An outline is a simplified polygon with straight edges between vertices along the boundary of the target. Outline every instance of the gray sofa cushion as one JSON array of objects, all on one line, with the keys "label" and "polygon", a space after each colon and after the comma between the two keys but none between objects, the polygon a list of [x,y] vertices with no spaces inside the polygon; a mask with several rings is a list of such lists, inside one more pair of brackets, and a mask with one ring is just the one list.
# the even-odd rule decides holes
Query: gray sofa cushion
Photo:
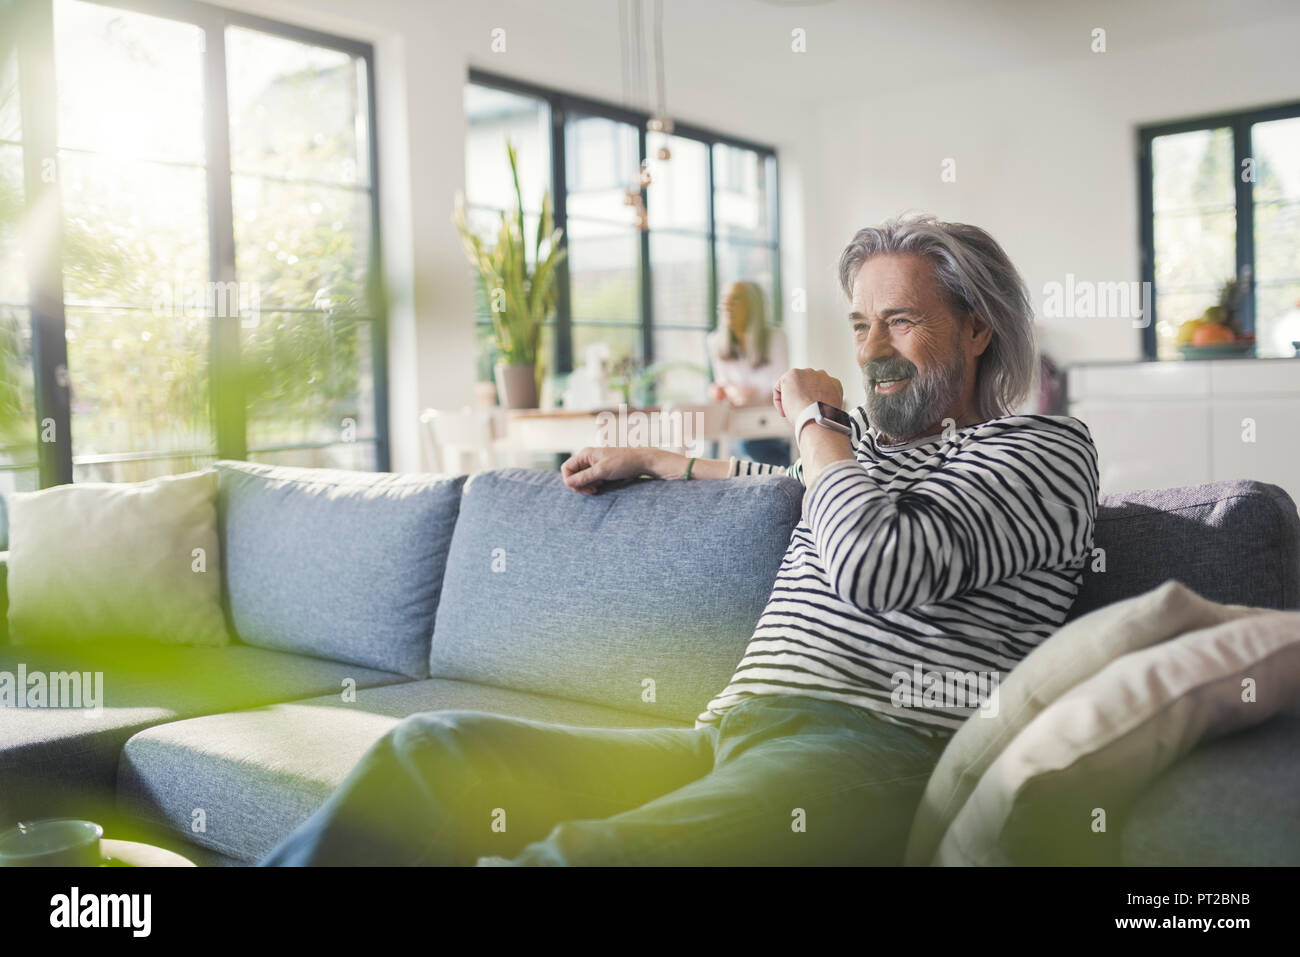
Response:
[{"label": "gray sofa cushion", "polygon": [[1281,609],[1300,608],[1300,519],[1295,502],[1280,487],[1256,481],[1238,480],[1188,487],[1100,495],[1093,543],[1105,552],[1105,572],[1093,571],[1091,562],[1086,566],[1078,596],[1066,620],[1072,620],[1104,605],[1146,592],[1172,577],[1207,599],[1218,602]]},{"label": "gray sofa cushion", "polygon": [[102,801],[111,809],[118,759],[122,746],[135,731],[167,721],[313,695],[339,693],[348,678],[361,688],[408,680],[400,675],[241,645],[217,648],[120,644],[111,648],[0,649],[0,670],[16,674],[21,663],[28,672],[103,671],[103,710],[96,718],[72,709],[6,709],[0,713],[0,827],[26,816],[95,815]]},{"label": "gray sofa cushion", "polygon": [[[338,695],[160,725],[137,734],[126,744],[118,774],[119,809],[128,816],[173,831],[202,846],[248,862],[259,860],[323,802],[370,747],[405,716],[425,711],[447,709],[476,710],[574,726],[605,727],[651,727],[677,723],[588,704],[443,679],[433,679],[359,691],[355,703],[343,703]],[[195,834],[190,825],[195,808],[204,810],[205,830]]]},{"label": "gray sofa cushion", "polygon": [[222,554],[232,627],[245,643],[357,664],[418,678],[427,676],[429,648],[447,554],[464,477],[370,473],[268,466],[226,461],[217,463]]},{"label": "gray sofa cushion", "polygon": [[430,660],[430,675],[548,694],[691,721],[730,678],[766,602],[800,510],[803,486],[787,477],[764,476],[722,481],[639,481],[589,497],[567,489],[558,473],[510,469],[477,474],[466,485],[449,558]]},{"label": "gray sofa cushion", "polygon": [[1126,865],[1167,866],[1300,866],[1300,704],[1299,700],[1286,711],[1260,725],[1204,743],[1159,777],[1128,810],[1121,833],[1121,862]]}]

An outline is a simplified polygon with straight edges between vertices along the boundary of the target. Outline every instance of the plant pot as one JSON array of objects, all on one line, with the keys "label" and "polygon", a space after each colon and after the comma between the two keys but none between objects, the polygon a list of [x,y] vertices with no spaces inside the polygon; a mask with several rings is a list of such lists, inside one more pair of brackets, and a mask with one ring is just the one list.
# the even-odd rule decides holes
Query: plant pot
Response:
[{"label": "plant pot", "polygon": [[538,407],[538,395],[535,364],[502,363],[498,362],[495,366],[494,370],[499,398],[502,406],[509,409],[530,409]]}]

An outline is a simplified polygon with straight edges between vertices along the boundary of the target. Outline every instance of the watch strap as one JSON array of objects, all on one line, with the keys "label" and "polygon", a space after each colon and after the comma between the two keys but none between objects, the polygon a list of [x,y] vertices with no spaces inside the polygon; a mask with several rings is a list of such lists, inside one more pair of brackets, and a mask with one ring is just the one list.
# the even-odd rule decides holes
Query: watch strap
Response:
[{"label": "watch strap", "polygon": [[810,422],[816,421],[819,415],[819,403],[815,401],[807,406],[798,416],[795,423],[794,434],[795,443],[797,444],[803,428]]}]

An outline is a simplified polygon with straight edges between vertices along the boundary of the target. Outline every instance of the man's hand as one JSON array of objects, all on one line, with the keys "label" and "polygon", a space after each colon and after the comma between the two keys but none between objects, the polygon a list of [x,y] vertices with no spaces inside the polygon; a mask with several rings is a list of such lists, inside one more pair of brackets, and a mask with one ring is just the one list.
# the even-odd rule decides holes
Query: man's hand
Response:
[{"label": "man's hand", "polygon": [[813,402],[820,401],[838,408],[843,408],[844,396],[842,384],[823,370],[803,369],[791,369],[782,376],[773,389],[773,405],[784,418],[791,421]]},{"label": "man's hand", "polygon": [[657,450],[645,448],[585,447],[562,463],[561,471],[565,484],[576,492],[587,494],[595,494],[604,483],[635,477],[644,474],[655,474],[649,459]]}]

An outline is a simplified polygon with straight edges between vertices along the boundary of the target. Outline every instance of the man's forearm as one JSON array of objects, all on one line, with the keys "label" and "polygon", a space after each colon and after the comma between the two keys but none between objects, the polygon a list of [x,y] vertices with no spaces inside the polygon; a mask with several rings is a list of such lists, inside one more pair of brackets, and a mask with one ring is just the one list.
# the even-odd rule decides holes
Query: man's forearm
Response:
[{"label": "man's forearm", "polygon": [[[803,481],[810,489],[820,472],[837,461],[856,460],[849,437],[811,423],[802,430],[799,443],[800,457],[803,463]],[[662,449],[645,449],[644,467],[648,474],[661,479],[680,479],[684,477],[689,457]],[[729,477],[730,461],[696,458],[690,472],[693,479],[724,479]]]},{"label": "man's forearm", "polygon": [[[661,449],[646,449],[645,466],[647,472],[661,479],[680,479],[684,477],[689,460],[687,456]],[[705,458],[696,458],[691,470],[691,479],[724,479],[728,477],[731,462]]]}]

